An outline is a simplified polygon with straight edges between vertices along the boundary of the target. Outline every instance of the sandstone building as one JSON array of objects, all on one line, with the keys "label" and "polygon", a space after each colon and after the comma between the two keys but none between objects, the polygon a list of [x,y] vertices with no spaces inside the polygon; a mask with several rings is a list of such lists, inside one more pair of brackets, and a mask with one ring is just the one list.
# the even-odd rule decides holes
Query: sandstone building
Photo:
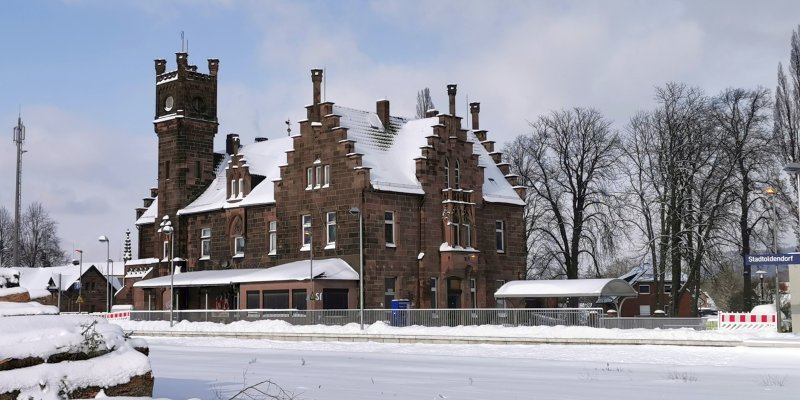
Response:
[{"label": "sandstone building", "polygon": [[[176,288],[176,308],[358,308],[359,239],[363,237],[364,308],[387,308],[392,299],[408,299],[415,308],[478,308],[495,306],[494,291],[505,282],[524,277],[525,251],[523,220],[523,191],[480,125],[480,103],[470,103],[471,130],[456,112],[456,85],[448,85],[449,114],[431,111],[426,119],[410,119],[391,115],[389,100],[378,100],[372,110],[355,109],[321,101],[322,70],[311,69],[312,104],[306,106],[307,119],[299,122],[299,133],[285,138],[276,131],[273,139],[257,138],[254,143],[242,143],[237,134],[227,134],[225,153],[214,153],[213,141],[218,129],[217,108],[218,60],[209,59],[207,75],[188,63],[187,53],[177,53],[177,70],[167,72],[165,60],[156,60],[156,98],[154,128],[158,138],[158,188],[153,188],[136,214],[139,237],[138,259],[128,262],[125,296],[138,309],[168,309],[170,279]],[[158,229],[166,215],[174,229],[174,243]],[[179,274],[169,277],[169,252],[173,245]],[[359,233],[359,217],[363,218],[363,232]]]}]

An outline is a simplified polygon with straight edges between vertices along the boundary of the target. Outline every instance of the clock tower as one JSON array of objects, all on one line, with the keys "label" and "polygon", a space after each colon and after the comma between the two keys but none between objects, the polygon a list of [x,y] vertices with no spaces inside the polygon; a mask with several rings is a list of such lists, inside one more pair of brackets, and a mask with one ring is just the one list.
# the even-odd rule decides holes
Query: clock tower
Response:
[{"label": "clock tower", "polygon": [[[174,71],[166,71],[166,61],[162,59],[155,60],[156,84],[156,96],[154,130],[158,137],[158,215],[156,225],[164,215],[169,215],[173,225],[177,224],[176,212],[197,197],[210,183],[213,179],[214,160],[213,141],[218,128],[217,109],[217,76],[219,63],[218,59],[208,59],[208,74],[197,72],[197,66],[188,64],[188,54],[183,52],[176,53],[177,67]],[[186,234],[178,231],[179,236]]]}]

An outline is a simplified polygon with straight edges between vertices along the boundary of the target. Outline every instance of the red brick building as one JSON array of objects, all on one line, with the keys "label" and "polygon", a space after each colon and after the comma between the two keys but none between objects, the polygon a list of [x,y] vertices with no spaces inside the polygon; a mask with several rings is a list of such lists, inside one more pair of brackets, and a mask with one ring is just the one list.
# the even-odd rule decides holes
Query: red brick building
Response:
[{"label": "red brick building", "polygon": [[[666,274],[663,290],[659,290],[650,264],[646,263],[635,268],[619,278],[628,282],[638,293],[638,297],[627,299],[624,303],[619,315],[624,317],[645,316],[652,316],[658,310],[657,301],[660,295],[661,310],[669,314],[669,306],[672,299],[673,290],[671,282],[672,278],[670,273]],[[692,317],[692,297],[690,292],[684,292],[678,302],[677,317]],[[698,307],[707,307],[709,299],[706,293],[701,292]],[[681,284],[686,283],[686,276],[681,275]]]},{"label": "red brick building", "polygon": [[[156,60],[156,102],[154,126],[158,139],[158,183],[137,213],[139,238],[138,259],[128,263],[136,272],[126,282],[127,287],[140,280],[126,298],[138,309],[161,308],[170,300],[164,282],[149,279],[169,275],[169,238],[156,231],[166,215],[175,231],[174,255],[183,259],[177,307],[200,308],[224,298],[232,308],[271,308],[276,305],[306,309],[307,292],[322,300],[308,304],[309,308],[357,308],[358,304],[359,239],[363,237],[365,309],[388,307],[392,299],[409,299],[415,308],[450,308],[495,307],[494,291],[505,282],[524,275],[525,261],[522,189],[479,124],[480,103],[471,103],[471,130],[456,113],[456,85],[448,85],[449,114],[430,112],[428,118],[415,120],[391,115],[389,100],[378,100],[373,110],[359,110],[321,101],[322,70],[311,70],[312,103],[306,107],[307,117],[293,136],[242,144],[236,134],[226,135],[226,154],[214,153],[212,146],[218,125],[216,113],[218,60],[208,60],[209,74],[197,72],[185,53],[177,53],[177,71],[167,72],[165,60]],[[269,268],[290,264],[298,270],[266,282],[250,281],[239,273],[204,273],[206,284],[191,284],[194,272]],[[300,271],[311,273],[309,263],[328,268],[313,280],[299,278]],[[359,233],[359,217],[363,217],[363,232]],[[318,260],[341,260],[324,264]]]}]

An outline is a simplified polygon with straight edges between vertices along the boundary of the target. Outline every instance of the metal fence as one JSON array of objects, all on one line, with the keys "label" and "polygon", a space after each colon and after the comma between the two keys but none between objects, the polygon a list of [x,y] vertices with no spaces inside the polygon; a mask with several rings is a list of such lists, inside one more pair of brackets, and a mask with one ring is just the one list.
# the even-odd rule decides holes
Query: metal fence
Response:
[{"label": "metal fence", "polygon": [[[407,309],[403,310],[375,309],[364,310],[364,323],[368,325],[378,322],[383,322],[392,326],[411,326],[444,327],[490,325],[515,326],[578,326],[627,329],[638,328],[659,328],[663,329],[687,327],[700,330],[705,329],[705,324],[703,318],[693,318],[641,317],[629,318],[608,317],[598,308],[537,308],[535,309]],[[337,310],[250,309],[246,310],[174,310],[175,321],[231,323],[238,321],[280,320],[295,325],[342,325],[360,322],[359,309]],[[130,311],[130,319],[140,321],[169,321],[169,311],[135,311]]]}]

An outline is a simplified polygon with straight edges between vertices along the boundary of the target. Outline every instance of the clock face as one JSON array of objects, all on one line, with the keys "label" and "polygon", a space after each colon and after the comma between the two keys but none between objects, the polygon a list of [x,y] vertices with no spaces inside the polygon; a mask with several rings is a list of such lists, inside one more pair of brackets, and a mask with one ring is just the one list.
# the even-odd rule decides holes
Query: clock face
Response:
[{"label": "clock face", "polygon": [[166,111],[170,111],[173,109],[174,105],[174,100],[172,96],[168,96],[165,100],[164,106],[164,110]]}]

